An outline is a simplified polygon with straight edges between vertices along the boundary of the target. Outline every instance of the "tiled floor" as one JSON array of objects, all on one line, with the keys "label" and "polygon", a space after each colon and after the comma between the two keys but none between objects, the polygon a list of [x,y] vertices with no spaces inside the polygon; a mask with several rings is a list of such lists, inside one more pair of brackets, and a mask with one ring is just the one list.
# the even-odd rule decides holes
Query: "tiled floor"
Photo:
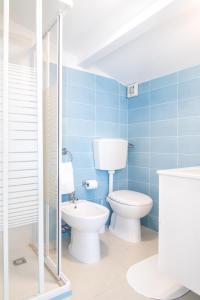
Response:
[{"label": "tiled floor", "polygon": [[[33,296],[37,295],[38,287],[38,257],[29,246],[20,248],[19,250],[12,251],[9,256],[10,260],[9,273],[9,289],[10,297],[9,299],[13,300],[17,300],[28,299]],[[58,283],[50,273],[45,268],[45,292],[49,291],[59,287]],[[13,266],[13,260],[20,257],[25,257],[27,262],[27,263],[17,266]],[[4,282],[2,276],[2,270],[0,273],[0,283]],[[2,285],[0,288],[0,299],[2,299]],[[2,261],[0,261],[0,265],[2,266]]]},{"label": "tiled floor", "polygon": [[[138,244],[131,244],[120,240],[109,233],[108,231],[101,236],[102,244],[102,258],[99,263],[92,265],[88,265],[79,263],[70,256],[67,250],[67,242],[63,242],[63,271],[68,276],[71,281],[73,294],[70,300],[146,300],[146,298],[138,294],[127,284],[126,273],[129,267],[133,264],[143,259],[156,253],[157,251],[157,234],[154,232],[145,228],[142,228],[143,235],[143,241]],[[200,300],[200,297],[191,292],[182,298],[182,300]]]}]

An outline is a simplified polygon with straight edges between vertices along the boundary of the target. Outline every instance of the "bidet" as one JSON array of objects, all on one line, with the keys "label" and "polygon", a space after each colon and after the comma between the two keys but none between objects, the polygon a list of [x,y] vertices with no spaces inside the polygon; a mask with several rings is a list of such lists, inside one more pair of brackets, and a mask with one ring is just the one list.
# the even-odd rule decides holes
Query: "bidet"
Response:
[{"label": "bidet", "polygon": [[62,204],[62,217],[65,222],[71,227],[71,240],[69,246],[69,251],[71,255],[81,262],[86,263],[94,263],[100,261],[100,247],[99,230],[106,222],[108,218],[109,214],[109,210],[105,207],[101,205],[85,200],[77,200],[76,203],[70,202],[66,202]]}]

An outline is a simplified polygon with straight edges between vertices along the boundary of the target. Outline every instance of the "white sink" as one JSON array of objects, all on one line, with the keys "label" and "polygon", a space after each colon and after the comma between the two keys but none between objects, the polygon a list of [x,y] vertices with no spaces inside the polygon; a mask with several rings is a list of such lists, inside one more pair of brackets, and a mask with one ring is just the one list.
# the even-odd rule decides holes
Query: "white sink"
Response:
[{"label": "white sink", "polygon": [[65,222],[72,228],[71,233],[71,241],[69,247],[70,254],[80,261],[86,263],[94,263],[100,260],[100,249],[99,230],[106,222],[108,218],[109,214],[109,210],[105,207],[101,205],[85,200],[79,200],[75,203],[69,202],[62,203],[62,217]]},{"label": "white sink", "polygon": [[165,170],[158,171],[158,174],[163,175],[173,176],[182,177],[197,179],[200,179],[200,166],[195,167],[181,168]]}]

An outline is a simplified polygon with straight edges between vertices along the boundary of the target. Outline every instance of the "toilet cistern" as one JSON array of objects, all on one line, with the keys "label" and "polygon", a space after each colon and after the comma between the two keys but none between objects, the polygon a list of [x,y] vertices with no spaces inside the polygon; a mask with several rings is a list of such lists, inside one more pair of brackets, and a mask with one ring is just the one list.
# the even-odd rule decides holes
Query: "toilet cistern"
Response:
[{"label": "toilet cistern", "polygon": [[135,191],[123,190],[113,191],[113,177],[116,170],[122,169],[126,167],[128,150],[128,141],[124,139],[99,138],[93,141],[94,152],[95,168],[100,170],[104,170],[108,171],[109,177],[109,193],[107,199],[112,209],[112,213],[111,218],[109,229],[114,235],[128,242],[137,243],[141,241],[141,230],[140,219],[145,216],[149,213],[152,207],[152,199],[148,196],[144,194]]},{"label": "toilet cistern", "polygon": [[116,138],[96,138],[98,139],[94,139],[93,144],[94,154],[95,168],[101,170],[108,171],[109,177],[109,192],[110,194],[113,190],[113,177],[116,170],[122,169],[126,167],[128,151],[128,141],[124,139]]}]

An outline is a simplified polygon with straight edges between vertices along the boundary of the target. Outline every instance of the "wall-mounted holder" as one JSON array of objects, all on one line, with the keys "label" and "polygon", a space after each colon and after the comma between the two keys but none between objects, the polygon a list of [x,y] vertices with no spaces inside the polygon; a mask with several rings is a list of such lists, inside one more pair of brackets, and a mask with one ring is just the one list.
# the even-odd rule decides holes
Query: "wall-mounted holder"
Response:
[{"label": "wall-mounted holder", "polygon": [[83,181],[82,182],[82,187],[83,185],[86,189],[90,190],[88,189],[97,189],[98,187],[98,182],[95,180],[85,180]]},{"label": "wall-mounted holder", "polygon": [[131,143],[128,143],[128,148],[135,148],[135,145]]}]

